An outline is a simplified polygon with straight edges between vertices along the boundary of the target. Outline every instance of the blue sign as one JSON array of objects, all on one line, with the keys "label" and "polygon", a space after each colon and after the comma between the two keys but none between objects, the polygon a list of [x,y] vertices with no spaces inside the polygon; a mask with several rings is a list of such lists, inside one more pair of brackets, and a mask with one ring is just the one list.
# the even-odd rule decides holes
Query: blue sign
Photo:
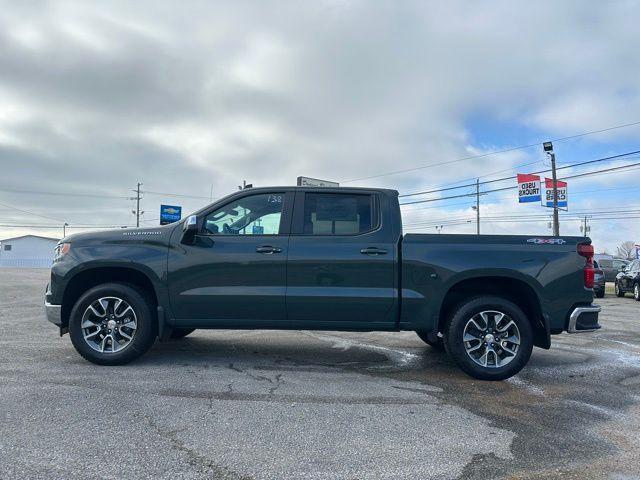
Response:
[{"label": "blue sign", "polygon": [[160,224],[164,225],[179,221],[181,218],[181,206],[161,205],[160,212]]}]

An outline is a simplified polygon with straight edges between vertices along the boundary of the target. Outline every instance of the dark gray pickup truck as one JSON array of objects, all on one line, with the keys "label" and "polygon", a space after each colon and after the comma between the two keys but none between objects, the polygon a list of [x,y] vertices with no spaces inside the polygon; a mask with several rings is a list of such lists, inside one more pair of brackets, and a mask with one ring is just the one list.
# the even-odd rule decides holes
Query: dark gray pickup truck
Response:
[{"label": "dark gray pickup truck", "polygon": [[156,339],[181,338],[196,329],[294,329],[355,331],[415,331],[428,345],[445,350],[465,372],[479,379],[498,380],[514,375],[528,362],[533,346],[549,349],[551,334],[586,332],[598,329],[598,306],[593,304],[593,249],[590,239],[582,237],[554,237],[403,234],[397,191],[383,189],[274,187],[243,190],[214,203],[178,223],[155,228],[117,230],[68,236],[58,244],[45,301],[47,318],[59,326],[61,335],[69,332],[73,345],[84,358],[95,363],[110,365],[127,363],[146,352]]}]

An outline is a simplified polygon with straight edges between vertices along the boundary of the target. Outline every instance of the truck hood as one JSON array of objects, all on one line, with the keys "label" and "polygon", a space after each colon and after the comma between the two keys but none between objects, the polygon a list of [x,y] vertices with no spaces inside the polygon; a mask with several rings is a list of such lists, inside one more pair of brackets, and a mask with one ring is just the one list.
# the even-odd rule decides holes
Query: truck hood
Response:
[{"label": "truck hood", "polygon": [[170,235],[179,223],[149,228],[125,228],[78,233],[66,236],[61,242],[69,243],[76,245],[105,244],[136,243],[163,243],[168,244]]}]

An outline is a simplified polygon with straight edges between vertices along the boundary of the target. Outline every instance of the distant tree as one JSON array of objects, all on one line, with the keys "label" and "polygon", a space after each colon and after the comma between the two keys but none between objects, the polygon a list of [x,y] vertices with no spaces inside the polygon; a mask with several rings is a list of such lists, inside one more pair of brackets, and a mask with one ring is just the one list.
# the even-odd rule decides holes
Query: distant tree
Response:
[{"label": "distant tree", "polygon": [[616,257],[626,260],[632,260],[636,259],[636,252],[635,243],[632,241],[624,241],[621,245],[617,247],[617,252]]}]

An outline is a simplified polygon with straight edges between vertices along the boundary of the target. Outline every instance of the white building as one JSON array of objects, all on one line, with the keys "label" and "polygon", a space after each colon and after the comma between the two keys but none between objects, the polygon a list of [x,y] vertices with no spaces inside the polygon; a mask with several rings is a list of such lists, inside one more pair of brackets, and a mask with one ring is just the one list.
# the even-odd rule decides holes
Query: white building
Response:
[{"label": "white building", "polygon": [[47,268],[51,266],[54,255],[54,248],[60,239],[33,235],[24,235],[24,236],[9,238],[0,240],[0,267],[8,267]]}]

